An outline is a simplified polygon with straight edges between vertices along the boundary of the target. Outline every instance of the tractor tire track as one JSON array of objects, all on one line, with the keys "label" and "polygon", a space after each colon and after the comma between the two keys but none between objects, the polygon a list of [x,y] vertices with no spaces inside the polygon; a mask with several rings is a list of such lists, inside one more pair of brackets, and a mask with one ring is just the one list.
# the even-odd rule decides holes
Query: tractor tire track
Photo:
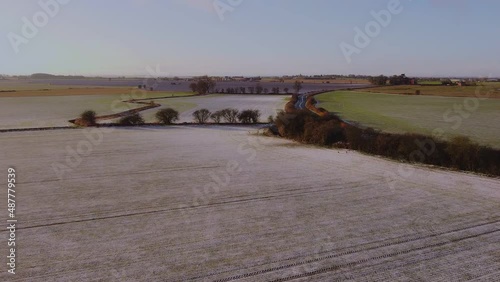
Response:
[{"label": "tractor tire track", "polygon": [[[395,257],[397,256],[427,249],[439,247],[459,242],[465,240],[476,238],[481,236],[495,233],[500,231],[499,227],[494,229],[483,232],[466,236],[462,236],[449,240],[445,240],[441,242],[432,244],[426,244],[422,246],[394,252],[342,264],[335,265],[317,270],[295,275],[272,280],[274,282],[280,282],[303,278],[317,275],[347,267],[351,267],[372,261]],[[409,239],[383,244],[379,246],[357,250],[353,250],[321,257],[279,266],[256,271],[233,276],[221,279],[214,280],[214,282],[225,282],[232,281],[255,276],[263,274],[307,264],[318,262],[334,258],[338,258],[344,256],[356,253],[368,251],[405,243],[422,240],[432,237],[444,236],[444,235],[463,231],[474,228],[486,226],[500,222],[499,220],[494,222],[486,223],[457,230],[453,230],[445,233],[426,236],[420,236],[413,239]]]}]

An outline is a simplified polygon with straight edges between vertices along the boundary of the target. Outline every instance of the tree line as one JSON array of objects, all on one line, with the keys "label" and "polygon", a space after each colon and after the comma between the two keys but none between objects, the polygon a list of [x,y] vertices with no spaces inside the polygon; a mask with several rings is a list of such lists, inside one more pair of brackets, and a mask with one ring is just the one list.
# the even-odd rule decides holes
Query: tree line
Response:
[{"label": "tree line", "polygon": [[[287,86],[282,89],[279,87],[274,87],[270,89],[262,86],[259,82],[255,86],[245,87],[237,87],[217,88],[217,83],[211,78],[207,76],[204,76],[200,78],[195,82],[192,82],[189,86],[192,92],[197,93],[203,95],[210,93],[225,94],[271,94],[289,94],[290,90]],[[295,93],[299,93],[303,88],[303,83],[300,81],[296,81],[292,87]]]},{"label": "tree line", "polygon": [[369,128],[365,129],[345,123],[333,114],[321,117],[308,111],[301,111],[294,115],[288,114],[283,111],[274,118],[275,134],[304,143],[336,148],[343,148],[355,150],[370,154],[384,156],[399,161],[411,163],[421,163],[460,170],[477,172],[491,175],[500,176],[500,150],[472,142],[468,137],[460,136],[455,137],[450,140],[443,140],[419,134],[399,134],[382,132]]},{"label": "tree line", "polygon": [[[261,115],[260,110],[249,109],[241,111],[233,108],[228,108],[212,112],[207,109],[200,109],[193,112],[192,114],[194,122],[200,124],[205,124],[211,121],[216,124],[227,123],[233,124],[237,123],[248,124],[253,124],[258,123]],[[171,125],[172,124],[179,120],[179,113],[177,110],[170,108],[162,109],[156,112],[155,117],[159,124]],[[144,125],[146,120],[138,113],[134,114],[125,116],[119,119],[117,125],[129,126]],[[87,126],[97,126],[97,117],[95,111],[87,110],[80,115],[81,123]]]},{"label": "tree line", "polygon": [[390,77],[382,75],[378,76],[371,77],[368,79],[371,84],[376,85],[383,86],[388,84],[391,85],[404,85],[417,84],[417,80],[414,78],[410,78],[405,75],[406,74],[402,74],[400,75],[394,75]]}]

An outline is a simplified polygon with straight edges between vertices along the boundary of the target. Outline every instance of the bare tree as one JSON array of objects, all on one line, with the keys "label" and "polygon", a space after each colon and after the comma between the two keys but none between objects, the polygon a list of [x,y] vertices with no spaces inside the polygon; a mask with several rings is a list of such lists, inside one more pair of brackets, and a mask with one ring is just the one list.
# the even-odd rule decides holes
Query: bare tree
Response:
[{"label": "bare tree", "polygon": [[190,88],[192,92],[197,92],[197,83],[194,82],[190,84],[189,87]]},{"label": "bare tree", "polygon": [[218,124],[221,123],[222,117],[223,119],[223,115],[222,111],[217,111],[211,114],[211,118],[214,122]]},{"label": "bare tree", "polygon": [[193,115],[195,122],[202,124],[206,123],[209,119],[211,115],[211,112],[207,109],[201,109],[196,111],[191,115]]},{"label": "bare tree", "polygon": [[238,120],[239,118],[240,122],[247,124],[253,123],[257,123],[261,115],[259,110],[243,110],[238,116]]},{"label": "bare tree", "polygon": [[156,113],[156,117],[159,122],[165,124],[171,124],[179,119],[179,112],[171,108],[166,108],[168,109],[164,109],[160,110]]},{"label": "bare tree", "polygon": [[303,88],[302,83],[302,82],[298,80],[296,81],[295,82],[293,87],[296,93],[299,93],[302,88]]},{"label": "bare tree", "polygon": [[264,89],[260,84],[257,84],[255,88],[256,92],[256,94],[262,94],[262,93]]},{"label": "bare tree", "polygon": [[212,92],[213,93],[215,89],[216,85],[216,82],[211,78],[207,76],[204,76],[199,78],[197,82],[190,83],[190,87],[193,92],[197,92],[202,95]]},{"label": "bare tree", "polygon": [[237,109],[229,108],[228,108],[221,111],[222,115],[226,122],[231,123],[236,123],[239,112]]}]

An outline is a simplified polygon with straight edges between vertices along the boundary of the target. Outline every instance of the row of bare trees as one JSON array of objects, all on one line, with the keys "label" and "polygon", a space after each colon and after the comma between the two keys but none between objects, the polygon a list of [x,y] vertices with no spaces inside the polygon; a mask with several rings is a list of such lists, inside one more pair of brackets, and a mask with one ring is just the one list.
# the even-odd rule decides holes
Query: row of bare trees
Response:
[{"label": "row of bare trees", "polygon": [[[197,110],[192,114],[195,122],[202,124],[208,123],[211,119],[215,123],[219,124],[223,122],[234,124],[240,122],[246,124],[258,123],[261,115],[260,110],[244,110],[240,112],[236,109],[231,108],[228,108],[211,113],[208,109],[201,109]],[[169,125],[179,120],[179,112],[171,108],[166,108],[158,111],[155,115],[156,118],[159,123]],[[128,126],[145,124],[143,117],[138,113],[134,113],[134,114],[123,117],[118,121],[118,124]],[[97,126],[97,117],[95,112],[91,110],[88,110],[83,112],[80,116],[84,126]]]},{"label": "row of bare trees", "polygon": [[[209,93],[232,94],[270,94],[268,93],[276,94],[282,94],[280,87],[274,87],[270,89],[263,87],[259,82],[256,86],[246,87],[229,87],[225,89],[223,88],[216,88],[216,83],[211,77],[205,76],[198,79],[197,81],[190,84],[190,89],[194,92],[203,95]],[[294,93],[299,93],[303,88],[302,81],[296,81],[293,86]],[[287,87],[283,88],[284,94],[289,94],[290,89]]]},{"label": "row of bare trees", "polygon": [[189,85],[190,89],[194,92],[196,92],[202,95],[204,95],[208,93],[213,93],[215,92],[216,82],[211,78],[207,76],[202,76],[204,77],[199,78],[197,82],[194,82]]},{"label": "row of bare trees", "polygon": [[227,123],[237,123],[238,121],[245,124],[258,123],[261,114],[259,110],[245,110],[240,112],[236,109],[231,108],[227,108],[212,113],[207,109],[201,109],[194,112],[193,115],[195,122],[202,124],[208,123],[210,119],[215,123],[220,124],[223,120]]}]

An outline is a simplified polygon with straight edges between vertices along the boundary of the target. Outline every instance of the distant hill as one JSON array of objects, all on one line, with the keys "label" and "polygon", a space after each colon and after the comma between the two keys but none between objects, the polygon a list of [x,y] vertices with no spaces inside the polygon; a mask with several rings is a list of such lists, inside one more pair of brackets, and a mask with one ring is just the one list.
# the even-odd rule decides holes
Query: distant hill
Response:
[{"label": "distant hill", "polygon": [[30,76],[30,78],[35,79],[75,79],[86,78],[83,76],[72,76],[56,75],[44,73],[35,73]]}]

